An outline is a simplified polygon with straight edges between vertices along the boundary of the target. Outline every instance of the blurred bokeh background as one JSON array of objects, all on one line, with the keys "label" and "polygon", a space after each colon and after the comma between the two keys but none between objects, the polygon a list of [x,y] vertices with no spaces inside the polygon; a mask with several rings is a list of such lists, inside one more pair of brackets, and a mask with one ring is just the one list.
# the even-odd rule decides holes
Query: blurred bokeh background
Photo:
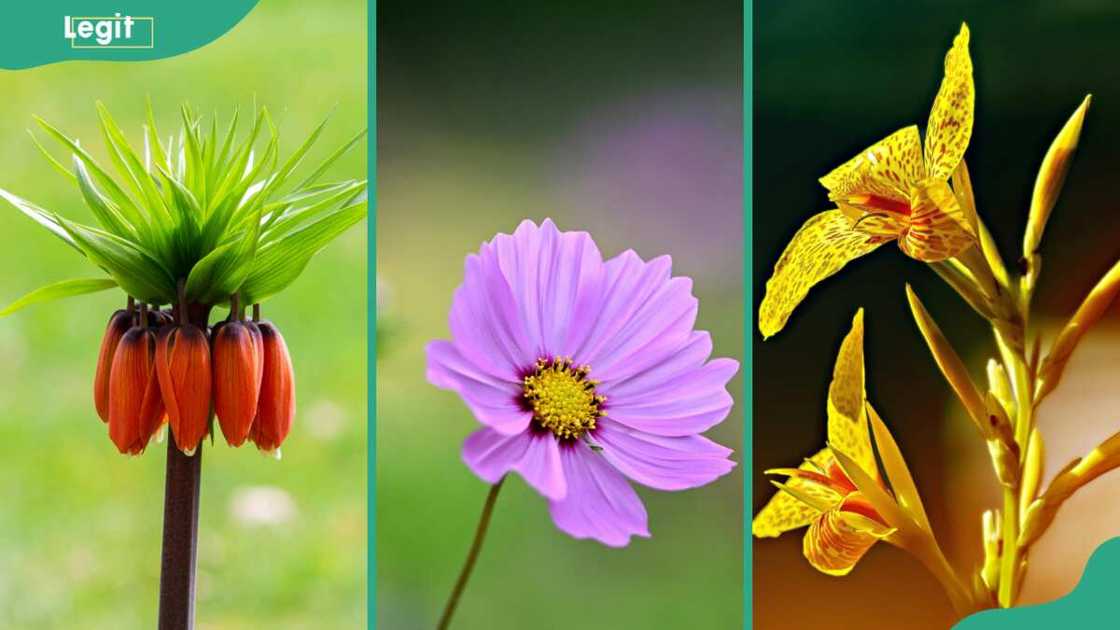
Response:
[{"label": "blurred bokeh background", "polygon": [[[234,450],[222,442],[204,448],[199,535],[197,624],[200,630],[342,628],[366,628],[366,236],[364,222],[328,247],[287,291],[266,303],[263,312],[284,331],[297,373],[298,413],[281,462],[260,456],[251,446]],[[125,302],[120,292],[107,292],[26,310],[0,321],[0,607],[0,628],[150,629],[156,616],[166,445],[154,445],[138,459],[118,456],[93,408],[91,386],[101,336],[110,313]],[[209,46],[171,59],[139,63],[70,62],[0,75],[4,96],[0,106],[0,186],[85,223],[94,221],[77,192],[43,159],[25,132],[38,114],[61,128],[106,162],[93,102],[103,100],[134,143],[140,143],[145,97],[151,95],[158,123],[167,134],[179,123],[178,104],[188,100],[204,113],[216,110],[225,121],[238,104],[245,112],[256,101],[271,108],[280,129],[282,153],[291,152],[332,108],[338,107],[312,158],[323,157],[367,124],[366,2],[359,0],[307,3],[290,0],[263,0],[240,24]],[[49,282],[97,275],[96,269],[12,207],[0,208],[0,302]],[[367,163],[364,142],[331,170],[338,177],[362,177]]]},{"label": "blurred bokeh background", "polygon": [[[1051,334],[1120,253],[1120,183],[1114,175],[1120,154],[1120,66],[1106,61],[1119,53],[1120,7],[1108,2],[1034,3],[939,1],[900,3],[781,2],[766,0],[754,4],[754,297],[757,305],[774,264],[793,233],[809,216],[829,206],[817,178],[894,130],[915,122],[924,128],[942,73],[943,57],[963,20],[971,27],[977,96],[975,129],[967,157],[981,214],[995,235],[1007,261],[1017,259],[1035,172],[1050,141],[1087,92],[1094,98],[1073,168],[1043,240],[1043,274],[1036,301],[1040,329]],[[761,470],[794,463],[823,444],[826,393],[836,350],[857,306],[867,307],[868,393],[905,452],[947,553],[958,566],[971,567],[979,560],[980,510],[997,506],[999,493],[983,448],[946,386],[911,320],[902,284],[909,281],[981,378],[991,339],[984,325],[932,272],[887,245],[816,288],[780,335],[765,343],[753,332],[755,375],[753,509],[757,512],[773,492]],[[913,559],[884,545],[872,550],[849,577],[837,579],[816,572],[802,559],[800,533],[754,542],[754,620],[759,628],[863,627],[868,619],[886,619],[901,627],[944,627],[952,614],[936,583]],[[1120,328],[1113,313],[1084,340],[1059,390],[1040,409],[1040,425],[1047,438],[1047,482],[1057,469],[1119,428],[1120,394],[1115,386],[1120,354]],[[1036,545],[1022,597],[1025,603],[1052,600],[1073,588],[1091,551],[1107,538],[1120,534],[1120,480],[1105,477],[1069,503],[1058,516],[1058,524]]]},{"label": "blurred bokeh background", "polygon": [[[455,394],[435,389],[424,380],[424,343],[449,335],[446,322],[453,289],[462,281],[464,257],[497,232],[511,232],[521,219],[552,217],[563,230],[589,229],[606,257],[632,247],[645,258],[671,253],[674,274],[692,276],[700,303],[698,327],[712,331],[716,354],[743,359],[741,3],[733,2],[570,3],[554,0],[535,3],[438,3],[419,12],[411,2],[387,1],[378,4],[378,179],[377,256],[379,289],[377,425],[377,627],[402,630],[433,626],[470,543],[487,488],[459,460],[460,443],[478,425]],[[653,537],[618,551],[567,537],[552,526],[546,503],[518,478],[508,484],[498,502],[489,537],[455,620],[457,628],[484,630],[536,628],[738,628],[742,626],[742,470],[703,488],[681,493],[639,492],[647,504]],[[710,436],[737,449],[742,439],[742,410],[738,407]],[[738,376],[729,386],[737,399],[743,383]]]}]

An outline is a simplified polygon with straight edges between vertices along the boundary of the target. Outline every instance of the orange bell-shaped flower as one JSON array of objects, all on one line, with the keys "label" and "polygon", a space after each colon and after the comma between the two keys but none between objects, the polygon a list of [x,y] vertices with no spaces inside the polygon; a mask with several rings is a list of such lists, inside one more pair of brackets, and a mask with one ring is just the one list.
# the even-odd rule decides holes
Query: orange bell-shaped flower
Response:
[{"label": "orange bell-shaped flower", "polygon": [[96,410],[103,422],[108,422],[109,416],[110,375],[114,358],[119,342],[131,326],[132,315],[126,310],[121,309],[114,312],[109,321],[102,339],[94,381],[94,397]]},{"label": "orange bell-shaped flower", "polygon": [[263,375],[264,345],[260,328],[252,321],[235,321],[222,322],[215,329],[213,335],[213,381],[214,407],[223,434],[230,445],[236,447],[244,443],[248,437],[257,413]]},{"label": "orange bell-shaped flower", "polygon": [[122,336],[113,357],[109,380],[108,421],[110,437],[121,453],[136,454],[141,453],[162,423],[164,412],[155,369],[155,334],[143,326],[133,326]]},{"label": "orange bell-shaped flower", "polygon": [[261,450],[269,452],[276,451],[289,433],[296,407],[294,374],[289,353],[284,340],[277,328],[270,322],[262,322],[258,324],[263,342],[263,376],[257,410],[257,416],[253,423],[250,433],[250,438]]},{"label": "orange bell-shaped flower", "polygon": [[211,404],[211,380],[210,349],[206,333],[200,328],[192,324],[168,326],[160,332],[155,359],[157,377],[173,438],[179,449],[188,454],[192,454],[209,431],[209,424]]}]

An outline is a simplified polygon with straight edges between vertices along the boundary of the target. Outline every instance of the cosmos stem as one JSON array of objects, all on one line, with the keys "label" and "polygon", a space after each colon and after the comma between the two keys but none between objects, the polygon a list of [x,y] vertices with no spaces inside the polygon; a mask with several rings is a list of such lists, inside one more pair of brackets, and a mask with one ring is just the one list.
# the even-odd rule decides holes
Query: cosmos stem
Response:
[{"label": "cosmos stem", "polygon": [[471,575],[485,539],[493,509],[505,478],[504,476],[490,487],[471,546],[466,559],[446,604],[436,630],[446,630],[456,609],[459,600]]}]

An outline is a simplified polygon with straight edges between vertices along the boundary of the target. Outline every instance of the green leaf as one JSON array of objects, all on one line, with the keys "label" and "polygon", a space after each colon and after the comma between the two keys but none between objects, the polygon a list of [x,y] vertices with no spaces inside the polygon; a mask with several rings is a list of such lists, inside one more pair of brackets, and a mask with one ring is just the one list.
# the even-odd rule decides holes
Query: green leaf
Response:
[{"label": "green leaf", "polygon": [[319,216],[338,206],[346,207],[350,205],[365,193],[367,184],[364,180],[341,188],[336,192],[309,205],[287,210],[281,215],[274,216],[272,221],[265,226],[266,230],[262,240],[266,243],[278,240],[301,225],[311,222]]},{"label": "green leaf", "polygon": [[135,243],[100,230],[58,218],[59,223],[73,239],[81,250],[94,262],[106,270],[128,294],[146,302],[165,304],[173,301],[176,293],[175,283],[169,273],[156,258]]},{"label": "green leaf", "polygon": [[245,304],[258,302],[284,289],[300,275],[312,257],[332,240],[366,216],[368,202],[362,201],[328,215],[293,232],[282,239],[262,247],[254,258],[251,272],[241,288]]},{"label": "green leaf", "polygon": [[91,178],[83,162],[75,156],[74,161],[75,176],[84,200],[101,225],[110,232],[123,237],[137,237],[136,230],[120,214],[113,203],[102,195]]},{"label": "green leaf", "polygon": [[98,101],[96,105],[100,119],[103,133],[110,155],[122,176],[129,182],[138,200],[144,204],[150,216],[165,230],[170,230],[170,215],[152,178],[116,123],[102,103]]},{"label": "green leaf", "polygon": [[0,317],[5,317],[27,306],[105,290],[118,286],[116,281],[110,278],[98,278],[96,279],[75,279],[58,282],[43,286],[19,298],[0,311]]},{"label": "green leaf", "polygon": [[250,228],[239,238],[223,244],[206,256],[191,270],[186,285],[186,292],[189,299],[210,303],[216,303],[236,292],[252,270],[251,262],[256,252],[260,222],[258,213],[255,221],[250,222]]},{"label": "green leaf", "polygon": [[83,251],[69,234],[60,224],[54,214],[39,207],[5,190],[0,189],[0,196],[26,215],[57,236],[69,245],[84,254]]},{"label": "green leaf", "polygon": [[317,181],[322,175],[336,161],[345,154],[367,134],[368,130],[364,129],[343,145],[329,156],[309,175],[297,186],[295,190],[301,190]]},{"label": "green leaf", "polygon": [[94,180],[105,189],[106,193],[130,223],[139,229],[148,227],[147,221],[134,202],[120,187],[112,177],[83,149],[73,140],[41,118],[36,117],[37,123],[50,135],[66,147],[87,166]]},{"label": "green leaf", "polygon": [[35,145],[48,161],[54,169],[71,181],[76,181],[75,175],[68,170],[65,166],[46,149],[32,131],[28,129],[28,133]]}]

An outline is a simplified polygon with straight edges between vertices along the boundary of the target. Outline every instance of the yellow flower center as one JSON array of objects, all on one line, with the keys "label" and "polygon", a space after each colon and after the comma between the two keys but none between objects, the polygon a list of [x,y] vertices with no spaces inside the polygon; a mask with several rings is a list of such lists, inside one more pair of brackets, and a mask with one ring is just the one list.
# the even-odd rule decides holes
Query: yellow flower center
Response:
[{"label": "yellow flower center", "polygon": [[578,439],[586,432],[596,427],[596,420],[603,415],[602,405],[607,398],[596,394],[595,387],[599,382],[587,378],[590,371],[590,366],[574,366],[571,360],[566,358],[538,359],[533,373],[523,378],[523,397],[531,408],[535,422],[562,439]]}]

